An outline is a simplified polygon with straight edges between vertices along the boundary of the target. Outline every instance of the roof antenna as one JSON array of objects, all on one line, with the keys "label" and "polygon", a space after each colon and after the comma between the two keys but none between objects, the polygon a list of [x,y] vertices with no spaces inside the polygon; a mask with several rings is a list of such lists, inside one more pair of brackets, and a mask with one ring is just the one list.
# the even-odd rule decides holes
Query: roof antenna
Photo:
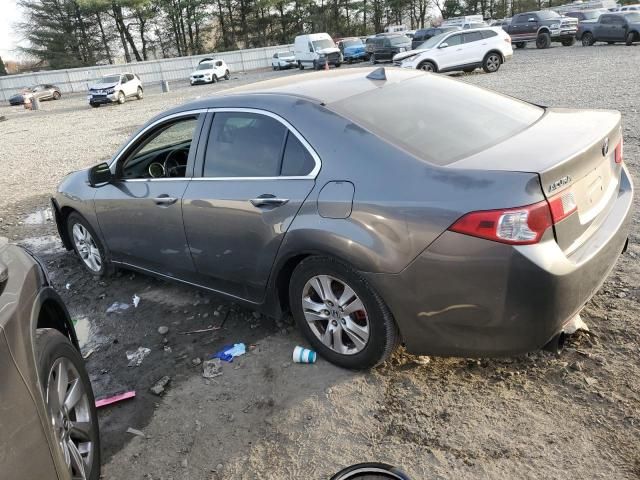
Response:
[{"label": "roof antenna", "polygon": [[385,69],[384,67],[379,67],[368,74],[366,78],[372,80],[381,80],[386,81],[387,79]]}]

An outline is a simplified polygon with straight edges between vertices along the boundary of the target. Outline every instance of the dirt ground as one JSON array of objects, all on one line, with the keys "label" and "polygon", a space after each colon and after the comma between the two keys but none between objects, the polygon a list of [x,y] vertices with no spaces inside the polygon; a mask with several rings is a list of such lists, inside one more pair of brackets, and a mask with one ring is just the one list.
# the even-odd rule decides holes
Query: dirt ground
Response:
[{"label": "dirt ground", "polygon": [[[502,359],[417,358],[400,351],[384,365],[372,371],[356,373],[339,369],[321,359],[314,365],[292,364],[292,348],[305,342],[288,322],[273,321],[199,290],[124,271],[112,278],[98,281],[83,271],[77,258],[63,250],[46,210],[49,194],[67,171],[91,165],[110,155],[138,124],[172,105],[212,91],[274,75],[301,74],[297,71],[243,75],[226,84],[189,89],[179,86],[166,95],[150,88],[144,101],[92,110],[80,96],[43,104],[43,111],[32,113],[1,106],[0,112],[9,119],[0,123],[0,235],[29,247],[43,258],[76,323],[96,397],[136,389],[137,398],[100,410],[104,479],[204,480],[225,479],[326,479],[345,466],[362,461],[381,461],[399,466],[415,479],[541,478],[556,479],[579,478],[640,479],[640,265],[638,196],[628,251],[582,314],[592,333],[576,333],[561,356],[543,352]],[[513,60],[495,74],[476,73],[457,77],[538,103],[572,107],[615,108],[623,112],[626,162],[637,180],[640,167],[640,86],[637,81],[640,48],[617,45],[517,51]],[[223,345],[240,341],[250,346],[247,354],[222,367],[222,376],[206,380],[194,359],[204,359]],[[126,352],[142,346],[152,350],[139,367],[127,367]],[[152,394],[149,388],[164,375],[172,378],[163,397]],[[118,313],[105,313],[114,302],[128,303],[130,308]],[[183,332],[220,326],[212,331],[184,336]],[[143,431],[144,438],[127,432],[129,427]],[[134,294],[141,298],[137,309],[131,305]],[[159,325],[170,329],[165,336],[158,333]]]}]

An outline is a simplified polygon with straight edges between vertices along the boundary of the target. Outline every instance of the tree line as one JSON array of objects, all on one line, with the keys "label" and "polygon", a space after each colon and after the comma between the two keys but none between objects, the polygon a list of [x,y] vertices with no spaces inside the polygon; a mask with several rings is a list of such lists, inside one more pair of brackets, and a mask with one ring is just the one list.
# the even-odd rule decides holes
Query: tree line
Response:
[{"label": "tree line", "polygon": [[519,12],[551,5],[554,0],[18,0],[25,20],[17,27],[27,45],[21,51],[40,61],[41,67],[56,69],[115,63],[122,58],[127,62],[204,53],[291,43],[296,35],[303,32],[327,32],[336,37],[379,33],[389,24],[404,24],[413,29],[429,26],[433,16],[445,18],[467,14],[480,14],[487,18],[502,18]]}]

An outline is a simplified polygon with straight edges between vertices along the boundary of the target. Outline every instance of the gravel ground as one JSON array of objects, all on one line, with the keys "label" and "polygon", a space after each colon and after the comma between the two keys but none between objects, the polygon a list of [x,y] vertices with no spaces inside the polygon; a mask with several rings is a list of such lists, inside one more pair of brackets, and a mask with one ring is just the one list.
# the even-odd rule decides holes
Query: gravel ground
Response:
[{"label": "gravel ground", "polygon": [[[0,107],[8,121],[0,123],[1,235],[30,246],[43,257],[79,328],[94,389],[99,396],[135,387],[137,399],[100,411],[105,479],[326,478],[344,466],[361,461],[385,461],[402,467],[416,479],[439,478],[640,478],[640,365],[638,207],[634,218],[630,249],[582,314],[593,335],[577,333],[559,358],[544,351],[510,359],[433,359],[428,363],[400,351],[382,367],[364,374],[341,370],[322,360],[311,366],[291,365],[291,350],[302,341],[288,323],[276,323],[213,296],[189,288],[126,272],[100,282],[84,273],[75,257],[63,251],[45,210],[48,196],[65,173],[106,159],[136,127],[156,113],[177,104],[224,88],[262,79],[305,72],[261,72],[239,75],[230,81],[203,87],[172,85],[173,92],[162,95],[156,87],[147,89],[145,100],[92,110],[81,95],[42,104],[42,112],[28,112],[18,108]],[[598,45],[594,47],[556,47],[542,51],[530,48],[516,51],[513,59],[496,74],[472,73],[454,77],[543,105],[619,109],[623,114],[626,162],[636,179],[640,165],[640,86],[637,81],[640,47]],[[222,368],[222,376],[206,381],[192,362],[235,340],[254,345],[247,355]],[[140,367],[128,369],[125,351],[145,346],[152,350]],[[134,293],[141,297],[140,307],[111,315],[104,312],[115,301],[130,302]],[[163,399],[151,394],[148,389],[165,374],[172,378]],[[212,325],[223,327],[212,334],[179,335],[185,331],[206,328]],[[145,431],[145,439],[126,433],[128,426]],[[159,325],[170,327],[166,336],[156,332]]]}]

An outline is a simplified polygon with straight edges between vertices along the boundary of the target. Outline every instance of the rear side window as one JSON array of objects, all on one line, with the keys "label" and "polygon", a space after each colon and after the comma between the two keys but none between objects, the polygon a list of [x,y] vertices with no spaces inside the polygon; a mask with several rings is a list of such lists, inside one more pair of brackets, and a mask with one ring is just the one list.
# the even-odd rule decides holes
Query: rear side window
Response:
[{"label": "rear side window", "polygon": [[465,33],[464,36],[464,42],[465,44],[473,42],[482,40],[482,36],[481,32],[471,32],[469,33]]},{"label": "rear side window", "polygon": [[498,35],[497,32],[496,32],[492,30],[484,30],[481,32],[483,39],[486,39],[497,36]]},{"label": "rear side window", "polygon": [[543,109],[521,101],[444,77],[432,75],[422,75],[398,83],[392,84],[330,104],[331,108],[344,117],[351,120],[398,147],[417,157],[436,165],[446,165],[496,144],[525,129],[543,115]]},{"label": "rear side window", "polygon": [[282,151],[287,131],[286,127],[278,121],[266,115],[242,112],[221,112],[215,114],[208,138],[203,175],[205,177],[274,177],[279,175],[281,165]]},{"label": "rear side window", "polygon": [[315,166],[315,162],[314,159],[309,152],[300,141],[293,133],[289,132],[287,137],[285,149],[283,158],[281,174],[283,176],[305,176],[311,173]]}]

